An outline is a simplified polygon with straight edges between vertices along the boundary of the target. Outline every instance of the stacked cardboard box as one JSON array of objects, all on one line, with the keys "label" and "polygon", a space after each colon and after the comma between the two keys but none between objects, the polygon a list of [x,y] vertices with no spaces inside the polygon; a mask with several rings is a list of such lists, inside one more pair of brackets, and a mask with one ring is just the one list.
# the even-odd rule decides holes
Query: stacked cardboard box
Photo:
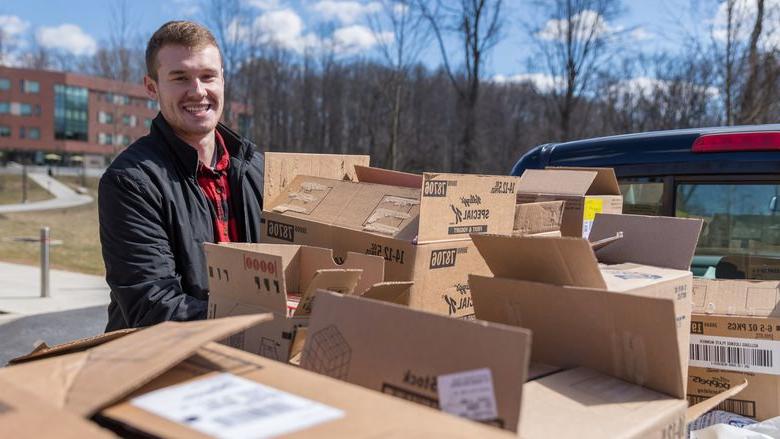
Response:
[{"label": "stacked cardboard box", "polygon": [[693,404],[747,381],[749,386],[736,397],[722,403],[721,409],[759,420],[780,416],[780,281],[717,280],[696,278],[693,284],[693,312],[690,329],[690,364],[688,380],[688,400]]},{"label": "stacked cardboard box", "polygon": [[569,168],[557,167],[544,170],[525,170],[517,187],[517,203],[525,203],[555,200],[565,200],[565,207],[561,227],[561,232],[564,236],[581,237],[588,238],[596,213],[609,213],[618,214],[622,212],[622,198],[619,186],[612,168]]}]

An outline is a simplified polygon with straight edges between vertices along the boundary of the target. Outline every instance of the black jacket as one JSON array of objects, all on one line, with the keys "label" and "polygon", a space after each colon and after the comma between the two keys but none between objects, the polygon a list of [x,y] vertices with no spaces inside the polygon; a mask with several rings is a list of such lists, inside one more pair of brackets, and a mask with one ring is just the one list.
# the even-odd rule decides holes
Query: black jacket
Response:
[{"label": "black jacket", "polygon": [[[137,140],[116,158],[100,180],[98,201],[99,207],[100,235],[107,282],[111,289],[107,331],[130,327],[147,326],[167,320],[191,320],[206,318],[208,295],[208,281],[203,242],[214,242],[213,218],[214,210],[200,189],[196,176],[198,157],[196,150],[175,136],[171,128],[159,113],[152,123],[150,134]],[[231,215],[236,215],[240,240],[244,242],[258,242],[260,235],[260,220],[262,205],[264,158],[251,143],[221,124],[217,128],[224,139],[230,158],[228,177],[231,194]]]}]

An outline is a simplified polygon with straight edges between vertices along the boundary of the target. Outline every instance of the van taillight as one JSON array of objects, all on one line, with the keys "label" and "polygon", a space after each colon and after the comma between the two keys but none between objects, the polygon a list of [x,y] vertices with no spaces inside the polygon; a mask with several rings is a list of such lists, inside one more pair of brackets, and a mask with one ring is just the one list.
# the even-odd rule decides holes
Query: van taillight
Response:
[{"label": "van taillight", "polygon": [[739,133],[709,134],[698,137],[694,142],[691,149],[695,153],[719,152],[756,151],[780,151],[780,132],[755,132],[753,133]]}]

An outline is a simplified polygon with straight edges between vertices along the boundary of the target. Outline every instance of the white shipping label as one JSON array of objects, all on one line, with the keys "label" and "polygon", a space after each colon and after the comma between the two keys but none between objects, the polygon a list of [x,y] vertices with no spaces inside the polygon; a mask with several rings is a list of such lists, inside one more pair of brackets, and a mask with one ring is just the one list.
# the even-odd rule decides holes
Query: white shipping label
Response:
[{"label": "white shipping label", "polygon": [[765,374],[780,375],[780,341],[769,340],[747,339],[728,337],[710,336],[691,334],[689,352],[690,366],[737,371],[746,371]]},{"label": "white shipping label", "polygon": [[487,368],[437,376],[437,385],[440,409],[445,412],[469,419],[482,421],[497,419],[498,415],[491,370]]},{"label": "white shipping label", "polygon": [[308,428],[324,422],[344,417],[344,411],[227,373],[223,373],[212,377],[151,392],[131,400],[131,404],[159,416],[184,425],[197,431],[219,438],[268,438]]}]

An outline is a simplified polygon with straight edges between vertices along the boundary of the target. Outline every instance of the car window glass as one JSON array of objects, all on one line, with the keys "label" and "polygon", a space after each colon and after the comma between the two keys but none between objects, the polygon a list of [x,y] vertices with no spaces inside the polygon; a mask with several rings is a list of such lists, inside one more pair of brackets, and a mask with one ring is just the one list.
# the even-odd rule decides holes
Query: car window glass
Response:
[{"label": "car window glass", "polygon": [[660,215],[662,207],[663,186],[663,182],[657,181],[652,181],[648,179],[633,181],[627,181],[621,180],[619,185],[623,199],[623,213],[641,215]]},{"label": "car window glass", "polygon": [[714,277],[737,279],[780,279],[780,185],[774,183],[738,184],[686,183],[677,185],[676,192],[675,216],[703,218],[704,223],[696,251],[697,257],[713,257]]}]

